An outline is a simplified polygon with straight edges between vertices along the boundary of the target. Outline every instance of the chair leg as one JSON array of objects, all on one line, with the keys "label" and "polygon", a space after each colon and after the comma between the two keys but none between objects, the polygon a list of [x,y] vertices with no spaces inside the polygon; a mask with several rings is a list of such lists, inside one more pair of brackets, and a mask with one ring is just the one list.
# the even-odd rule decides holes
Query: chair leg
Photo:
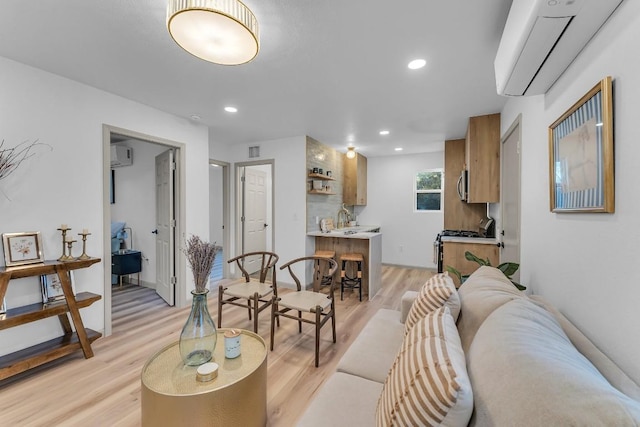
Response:
[{"label": "chair leg", "polygon": [[253,297],[253,301],[254,305],[253,309],[254,311],[254,333],[258,334],[258,314],[259,298],[258,293],[255,293]]},{"label": "chair leg", "polygon": [[219,288],[218,313],[218,328],[222,327],[221,323],[222,319],[222,311],[223,301],[224,289],[221,285]]},{"label": "chair leg", "polygon": [[335,310],[332,305],[331,321],[332,325],[333,340],[333,344],[337,342],[336,337],[335,314]]},{"label": "chair leg", "polygon": [[358,271],[357,276],[359,284],[359,300],[361,303],[362,299],[362,264],[360,261],[356,264],[358,264]]},{"label": "chair leg", "polygon": [[252,319],[252,312],[251,299],[248,299],[247,301],[248,315],[250,322]]},{"label": "chair leg", "polygon": [[321,308],[318,306],[316,306],[316,320],[315,327],[316,325],[315,338],[315,367],[319,367],[319,347],[320,341],[321,319]]},{"label": "chair leg", "polygon": [[277,307],[277,303],[276,301],[272,301],[271,314],[271,322],[270,346],[270,350],[273,351],[274,346],[275,324],[275,319],[277,316],[279,320],[279,316],[276,315]]},{"label": "chair leg", "polygon": [[[302,331],[302,321],[300,320],[298,320],[299,332],[300,334]],[[298,311],[298,318],[301,319],[302,317],[302,312],[300,311]]]}]

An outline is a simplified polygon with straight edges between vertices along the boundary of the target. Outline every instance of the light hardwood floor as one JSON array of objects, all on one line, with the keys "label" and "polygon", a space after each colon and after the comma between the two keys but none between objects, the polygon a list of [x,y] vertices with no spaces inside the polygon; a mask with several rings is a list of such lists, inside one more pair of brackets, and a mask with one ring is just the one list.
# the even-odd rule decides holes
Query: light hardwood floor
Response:
[{"label": "light hardwood floor", "polygon": [[[189,308],[179,309],[168,307],[151,291],[133,286],[125,292],[115,291],[113,295],[113,335],[96,341],[93,346],[95,355],[92,359],[84,359],[80,352],[0,383],[0,426],[140,426],[140,372],[146,360],[159,349],[176,340],[187,316]],[[318,390],[334,371],[341,357],[371,316],[380,308],[399,308],[400,297],[407,290],[416,290],[433,274],[431,270],[382,266],[382,290],[373,300],[358,302],[357,292],[347,291],[343,302],[336,292],[337,344],[332,344],[330,325],[323,328],[320,347],[320,368],[314,368],[314,334],[312,325],[303,325],[303,333],[298,335],[296,322],[284,318],[276,334],[275,350],[268,355],[268,412],[269,426],[293,426]],[[225,306],[223,314],[223,326],[252,329],[246,310],[236,307]],[[269,345],[269,314],[265,311],[260,316],[259,333]],[[209,295],[209,307],[213,318],[217,318],[217,290]],[[188,426],[188,415],[184,423]]]}]

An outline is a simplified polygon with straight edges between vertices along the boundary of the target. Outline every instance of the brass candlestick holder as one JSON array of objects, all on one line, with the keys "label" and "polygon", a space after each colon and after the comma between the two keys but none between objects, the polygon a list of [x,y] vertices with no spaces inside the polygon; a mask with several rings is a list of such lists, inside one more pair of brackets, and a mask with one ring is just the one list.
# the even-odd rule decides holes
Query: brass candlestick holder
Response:
[{"label": "brass candlestick holder", "polygon": [[66,259],[66,261],[74,260],[75,259],[72,255],[72,247],[73,243],[77,241],[77,240],[70,239],[66,241],[68,249],[69,254]]},{"label": "brass candlestick holder", "polygon": [[80,260],[85,260],[91,258],[91,257],[87,255],[86,250],[86,244],[87,236],[92,234],[86,231],[81,232],[83,233],[78,233],[78,235],[82,236],[82,240],[83,244],[82,249],[82,254],[77,258]]},{"label": "brass candlestick holder", "polygon": [[58,261],[67,261],[71,259],[73,259],[69,254],[69,257],[66,253],[66,245],[65,247],[66,239],[66,232],[72,229],[63,225],[61,228],[57,228],[57,230],[61,231],[62,235],[62,254],[58,259]]}]

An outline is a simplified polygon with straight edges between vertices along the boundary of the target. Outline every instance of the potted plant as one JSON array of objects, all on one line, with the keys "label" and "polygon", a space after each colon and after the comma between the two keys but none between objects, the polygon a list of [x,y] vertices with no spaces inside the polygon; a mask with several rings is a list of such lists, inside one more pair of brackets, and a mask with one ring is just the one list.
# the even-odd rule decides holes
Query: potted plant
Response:
[{"label": "potted plant", "polygon": [[[517,271],[519,267],[518,263],[509,262],[505,262],[498,265],[497,268],[512,282],[514,286],[520,290],[525,290],[526,287],[513,280],[511,276]],[[465,251],[465,257],[467,260],[475,262],[482,266],[491,266],[490,260],[487,258],[486,260],[478,257],[469,251]],[[470,276],[468,275],[463,275],[457,270],[450,266],[446,266],[447,271],[457,276],[461,284]]]},{"label": "potted plant", "polygon": [[193,296],[192,307],[189,317],[181,332],[179,343],[180,353],[185,365],[192,366],[200,365],[211,360],[217,341],[217,331],[214,323],[208,311],[207,302],[207,295],[209,291],[206,287],[218,248],[215,243],[204,242],[199,236],[191,236],[187,241],[187,246],[183,251],[193,274],[195,285],[195,290],[191,292]]}]

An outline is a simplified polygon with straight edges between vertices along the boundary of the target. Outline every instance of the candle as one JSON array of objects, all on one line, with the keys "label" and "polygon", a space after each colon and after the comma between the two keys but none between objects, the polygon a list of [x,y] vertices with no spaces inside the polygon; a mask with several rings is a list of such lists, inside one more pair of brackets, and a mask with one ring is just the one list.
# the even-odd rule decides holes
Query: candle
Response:
[{"label": "candle", "polygon": [[62,224],[60,228],[63,230],[67,230],[67,224]]},{"label": "candle", "polygon": [[68,242],[72,242],[73,241],[73,237],[71,235],[67,235],[66,237],[66,241]]},{"label": "candle", "polygon": [[83,229],[82,234],[89,234],[88,229],[84,228],[86,229]]}]

